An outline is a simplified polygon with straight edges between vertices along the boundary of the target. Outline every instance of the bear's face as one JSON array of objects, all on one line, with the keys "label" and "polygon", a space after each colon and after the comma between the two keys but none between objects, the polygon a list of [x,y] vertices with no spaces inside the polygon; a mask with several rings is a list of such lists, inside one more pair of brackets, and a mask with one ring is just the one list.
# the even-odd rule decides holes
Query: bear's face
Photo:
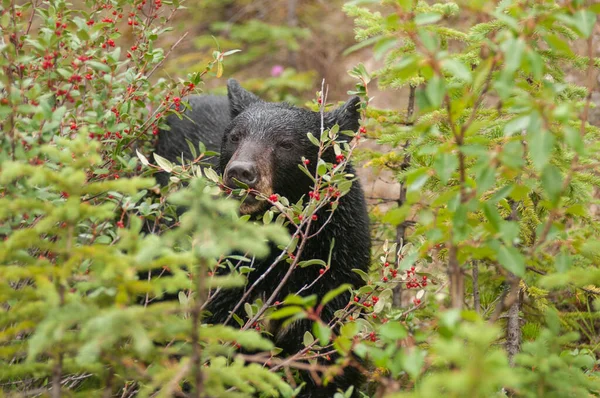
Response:
[{"label": "bear's face", "polygon": [[[228,85],[228,94],[232,121],[224,133],[221,149],[220,164],[225,184],[230,187],[237,187],[236,180],[267,196],[276,193],[286,197],[294,203],[311,190],[312,182],[299,167],[303,157],[309,160],[309,169],[313,175],[318,155],[318,147],[312,144],[306,135],[309,131],[318,138],[321,127],[321,117],[319,113],[283,104],[265,102],[242,88],[235,80],[229,80]],[[357,130],[359,113],[357,107],[359,100],[357,96],[338,109],[325,114],[324,121],[325,129],[339,123],[341,130]],[[253,214],[264,210],[268,202],[258,200],[249,194],[240,207],[241,214]]]}]

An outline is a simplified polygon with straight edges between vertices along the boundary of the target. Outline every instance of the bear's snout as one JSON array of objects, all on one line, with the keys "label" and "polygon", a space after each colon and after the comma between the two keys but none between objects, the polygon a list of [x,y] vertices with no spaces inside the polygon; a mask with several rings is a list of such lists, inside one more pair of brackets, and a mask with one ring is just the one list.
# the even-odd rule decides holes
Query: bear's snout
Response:
[{"label": "bear's snout", "polygon": [[228,186],[233,187],[237,186],[236,180],[246,185],[250,188],[255,188],[255,186],[258,181],[259,176],[258,173],[258,169],[255,163],[246,161],[232,161],[227,169],[226,182]]}]

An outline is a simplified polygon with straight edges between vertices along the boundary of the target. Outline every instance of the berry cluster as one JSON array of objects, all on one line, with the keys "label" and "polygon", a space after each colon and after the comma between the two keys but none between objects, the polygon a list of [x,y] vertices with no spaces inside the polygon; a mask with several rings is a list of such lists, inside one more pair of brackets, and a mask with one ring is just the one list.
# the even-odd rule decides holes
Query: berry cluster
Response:
[{"label": "berry cluster", "polygon": [[421,280],[419,281],[415,273],[415,267],[413,266],[408,270],[406,271],[408,280],[406,283],[406,288],[408,289],[415,288],[419,288],[426,287],[427,285],[427,276],[423,275]]}]

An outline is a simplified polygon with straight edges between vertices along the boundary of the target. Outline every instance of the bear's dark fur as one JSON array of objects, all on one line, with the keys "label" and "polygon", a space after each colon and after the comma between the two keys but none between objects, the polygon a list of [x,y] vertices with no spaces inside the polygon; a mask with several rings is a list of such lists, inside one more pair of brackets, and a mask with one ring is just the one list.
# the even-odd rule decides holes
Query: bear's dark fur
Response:
[{"label": "bear's dark fur", "polygon": [[[284,104],[266,102],[245,90],[234,80],[228,80],[228,98],[215,96],[195,96],[186,98],[192,108],[184,113],[192,120],[169,116],[167,120],[171,131],[161,131],[156,149],[158,154],[174,162],[191,156],[186,140],[203,142],[209,150],[221,152],[216,169],[223,174],[226,185],[235,186],[233,179],[239,180],[267,195],[274,193],[284,196],[294,203],[311,191],[312,182],[298,167],[302,157],[309,159],[309,168],[313,174],[319,149],[306,138],[309,131],[318,136],[321,126],[321,114]],[[329,291],[346,282],[357,288],[365,283],[352,269],[356,268],[367,272],[370,258],[370,240],[367,211],[363,193],[359,181],[354,181],[348,194],[342,197],[330,221],[317,236],[308,240],[301,256],[303,260],[314,259],[328,260],[332,240],[336,239],[329,270],[309,289],[303,291],[302,295],[316,294],[321,298]],[[332,397],[338,387],[343,390],[354,384],[356,390],[363,378],[355,368],[347,367],[344,372],[325,387],[316,385],[310,377],[304,377],[307,384],[300,397]],[[312,321],[300,321],[285,329],[275,327],[273,341],[290,356],[303,348],[303,334],[312,328]],[[341,107],[324,115],[325,129],[339,123],[341,130],[357,130],[359,126],[358,97],[354,97]],[[222,291],[209,305],[210,316],[205,319],[207,323],[223,323],[244,292],[239,289]],[[314,281],[320,273],[317,266],[295,269],[277,298],[280,301]],[[277,266],[251,294],[250,303],[259,297],[269,297],[282,279],[288,268],[286,263]],[[281,252],[273,247],[270,255],[254,264],[255,270],[248,275],[248,287],[267,269]],[[328,323],[333,317],[335,311],[346,306],[350,299],[350,294],[342,294],[328,304],[321,314],[323,320]],[[268,203],[249,196],[240,206],[242,213],[254,215],[263,213]],[[329,209],[323,209],[311,226],[311,232],[317,232],[329,215]],[[348,165],[345,172],[354,173],[352,166]],[[327,153],[325,157],[329,162],[334,155]],[[162,177],[165,184],[168,178]]]}]

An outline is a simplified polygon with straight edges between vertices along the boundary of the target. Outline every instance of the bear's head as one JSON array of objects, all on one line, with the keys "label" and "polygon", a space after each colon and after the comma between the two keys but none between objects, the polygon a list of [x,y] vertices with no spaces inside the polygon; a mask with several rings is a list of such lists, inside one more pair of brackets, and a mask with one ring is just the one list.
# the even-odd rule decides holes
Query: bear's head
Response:
[{"label": "bear's head", "polygon": [[[310,132],[316,137],[320,137],[321,121],[320,113],[291,106],[287,104],[266,102],[241,87],[237,81],[230,79],[228,83],[228,97],[232,121],[224,133],[221,149],[220,166],[225,184],[230,187],[236,187],[236,180],[267,196],[276,193],[286,197],[293,203],[309,192],[312,182],[299,167],[303,157],[309,160],[309,170],[313,175],[318,155],[318,147],[312,144],[306,134]],[[349,130],[356,131],[359,127],[358,97],[354,97],[337,109],[324,114],[324,123],[325,130],[338,123],[340,130]],[[265,209],[267,202],[257,200],[253,195],[248,195],[240,207],[241,214],[253,214]],[[331,161],[331,154],[326,154],[325,160]]]}]

